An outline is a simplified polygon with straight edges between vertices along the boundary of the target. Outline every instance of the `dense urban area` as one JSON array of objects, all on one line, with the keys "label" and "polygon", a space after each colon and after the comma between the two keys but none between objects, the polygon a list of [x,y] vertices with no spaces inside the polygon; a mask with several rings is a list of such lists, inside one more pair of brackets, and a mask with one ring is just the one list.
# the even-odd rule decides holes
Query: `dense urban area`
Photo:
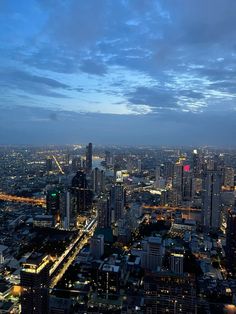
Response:
[{"label": "dense urban area", "polygon": [[236,230],[235,183],[236,151],[208,148],[175,148],[94,146],[90,142],[87,146],[79,145],[37,147],[0,147],[0,271],[0,313],[7,313],[195,313],[236,313]]}]

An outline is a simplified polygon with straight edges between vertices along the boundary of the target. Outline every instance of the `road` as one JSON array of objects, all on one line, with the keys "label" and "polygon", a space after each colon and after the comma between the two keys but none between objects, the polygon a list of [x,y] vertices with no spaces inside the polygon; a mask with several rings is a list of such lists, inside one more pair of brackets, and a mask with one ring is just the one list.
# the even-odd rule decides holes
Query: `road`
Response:
[{"label": "road", "polygon": [[97,217],[91,220],[83,230],[81,230],[76,238],[70,245],[62,255],[53,265],[50,271],[51,282],[50,287],[51,288],[52,288],[58,283],[65,273],[68,268],[73,262],[83,247],[88,241],[92,235],[95,229],[97,220]]},{"label": "road", "polygon": [[4,193],[0,193],[0,201],[14,202],[30,204],[35,205],[41,206],[45,206],[46,204],[46,200],[42,198],[38,198],[22,197],[17,196],[13,195],[6,194]]}]

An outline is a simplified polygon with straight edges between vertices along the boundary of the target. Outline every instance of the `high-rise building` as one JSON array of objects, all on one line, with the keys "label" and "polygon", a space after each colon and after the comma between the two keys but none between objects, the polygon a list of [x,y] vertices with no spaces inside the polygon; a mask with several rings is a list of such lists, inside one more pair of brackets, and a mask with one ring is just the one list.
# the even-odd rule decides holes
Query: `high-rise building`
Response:
[{"label": "high-rise building", "polygon": [[92,150],[92,143],[89,143],[87,147],[86,145],[86,171],[87,173],[91,173],[92,169],[92,153],[93,155]]},{"label": "high-rise building", "polygon": [[74,201],[75,201],[74,206],[76,209],[77,213],[85,213],[90,210],[92,203],[93,195],[92,191],[88,188],[88,183],[86,177],[86,173],[81,170],[77,172],[77,173],[72,180],[72,184],[71,191],[72,192]]},{"label": "high-rise building", "polygon": [[125,198],[125,191],[124,186],[122,182],[117,182],[111,187],[110,196],[110,203],[112,215],[113,216],[115,221],[117,221],[122,218],[123,218],[124,214]]},{"label": "high-rise building", "polygon": [[60,207],[61,211],[61,217],[62,227],[67,230],[69,230],[71,225],[72,219],[72,202],[71,193],[69,190],[62,193],[61,194],[61,203]]},{"label": "high-rise building", "polygon": [[190,201],[192,198],[193,186],[192,188],[193,180],[192,173],[189,171],[184,171],[183,174],[183,181],[182,192],[182,196],[183,200],[188,201]]},{"label": "high-rise building", "polygon": [[102,228],[102,229],[106,228],[110,228],[111,226],[111,211],[109,199],[105,197],[100,197],[102,198],[99,198],[97,206],[98,206],[98,228]]},{"label": "high-rise building", "polygon": [[226,235],[226,254],[228,269],[235,274],[236,274],[236,207],[228,212],[227,226]]},{"label": "high-rise building", "polygon": [[172,178],[174,174],[174,164],[172,162],[168,161],[166,162],[164,162],[164,169],[163,174],[164,172],[164,176],[167,180],[167,178]]},{"label": "high-rise building", "polygon": [[202,224],[206,227],[210,228],[214,228],[216,229],[220,227],[221,213],[220,190],[221,192],[221,181],[222,179],[221,172],[217,170],[205,170],[203,176],[203,185],[202,208]]},{"label": "high-rise building", "polygon": [[162,238],[159,236],[155,237],[150,237],[146,240],[142,242],[143,250],[143,252],[141,258],[141,263],[142,267],[146,269],[151,271],[155,271],[160,270],[160,269],[162,265],[162,260],[164,256],[164,248],[162,242]]},{"label": "high-rise building", "polygon": [[48,172],[52,171],[53,169],[53,162],[52,158],[48,157],[46,160],[45,165],[47,173]]},{"label": "high-rise building", "polygon": [[159,189],[160,187],[160,166],[156,166],[155,173],[155,188]]},{"label": "high-rise building", "polygon": [[171,266],[171,271],[174,273],[179,274],[183,274],[183,269],[184,255],[180,253],[171,253],[170,259],[171,263],[170,262]]},{"label": "high-rise building", "polygon": [[112,152],[106,151],[105,154],[105,162],[107,167],[108,165],[108,167],[113,165],[113,157],[111,153]]},{"label": "high-rise building", "polygon": [[73,172],[78,172],[76,171],[80,170],[82,165],[81,164],[81,157],[79,156],[77,156],[73,158],[71,164],[71,168]]},{"label": "high-rise building", "polygon": [[200,177],[201,171],[201,158],[197,150],[195,148],[193,151],[192,157],[193,169],[193,173],[194,177]]},{"label": "high-rise building", "polygon": [[101,258],[104,253],[104,235],[98,234],[100,235],[94,235],[90,240],[90,253],[93,258],[97,259]]},{"label": "high-rise building", "polygon": [[49,189],[51,190],[47,191],[46,200],[46,204],[47,212],[51,215],[53,216],[53,224],[55,225],[60,222],[60,191],[57,189]]},{"label": "high-rise building", "polygon": [[197,309],[196,306],[196,287],[195,278],[187,274],[180,275],[169,272],[160,272],[156,273],[152,273],[148,274],[144,277],[144,301],[145,313],[148,314],[168,313],[175,314],[182,313],[195,314]]},{"label": "high-rise building", "polygon": [[47,255],[45,256],[34,253],[23,264],[20,276],[20,284],[22,289],[21,300],[21,314],[31,314],[33,313],[38,314],[47,314],[49,305],[49,258]]},{"label": "high-rise building", "polygon": [[103,192],[104,192],[105,188],[105,178],[104,171],[96,167],[92,172],[92,188],[94,193],[98,195],[99,194]]},{"label": "high-rise building", "polygon": [[173,194],[175,195],[176,201],[175,200],[176,205],[180,205],[182,200],[183,188],[183,166],[182,162],[177,162],[174,166],[173,186]]},{"label": "high-rise building", "polygon": [[137,163],[137,167],[138,173],[141,173],[142,171],[142,163],[141,159],[138,159]]},{"label": "high-rise building", "polygon": [[229,187],[233,187],[234,185],[234,174],[235,176],[234,168],[230,167],[225,167],[224,170],[223,175],[224,173],[223,177],[224,183],[223,181],[224,186]]}]

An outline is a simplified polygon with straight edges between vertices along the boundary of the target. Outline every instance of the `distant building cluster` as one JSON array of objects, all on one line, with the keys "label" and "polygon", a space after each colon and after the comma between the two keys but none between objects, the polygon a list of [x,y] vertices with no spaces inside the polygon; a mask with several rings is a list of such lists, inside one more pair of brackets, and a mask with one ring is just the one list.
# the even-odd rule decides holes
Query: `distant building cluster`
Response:
[{"label": "distant building cluster", "polygon": [[236,311],[236,190],[235,185],[236,151],[209,148],[183,149],[144,147],[106,147],[89,145],[76,145],[37,147],[0,147],[0,272],[0,313],[49,313],[145,313],[149,314],[164,313],[230,313]]}]

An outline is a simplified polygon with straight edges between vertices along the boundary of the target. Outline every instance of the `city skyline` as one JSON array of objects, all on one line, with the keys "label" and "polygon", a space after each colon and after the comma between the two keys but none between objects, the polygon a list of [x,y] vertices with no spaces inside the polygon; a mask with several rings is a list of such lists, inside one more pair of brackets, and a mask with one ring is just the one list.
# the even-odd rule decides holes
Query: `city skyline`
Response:
[{"label": "city skyline", "polygon": [[91,141],[100,144],[194,145],[210,145],[226,147],[235,147],[234,139],[235,135],[234,124],[236,119],[235,104],[235,61],[236,57],[234,41],[236,34],[234,13],[236,9],[236,3],[231,0],[226,2],[209,0],[205,1],[189,1],[183,0],[176,3],[161,0],[157,1],[54,1],[34,0],[29,2],[23,1],[2,1],[0,5],[1,45],[0,59],[1,87],[0,105],[1,111],[0,144],[59,144],[85,142]]}]

